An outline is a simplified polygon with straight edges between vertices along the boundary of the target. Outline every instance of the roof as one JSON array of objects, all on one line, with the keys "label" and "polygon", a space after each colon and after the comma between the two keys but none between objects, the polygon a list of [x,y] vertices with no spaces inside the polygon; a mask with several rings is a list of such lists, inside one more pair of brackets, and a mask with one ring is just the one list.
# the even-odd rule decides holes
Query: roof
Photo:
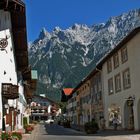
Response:
[{"label": "roof", "polygon": [[63,91],[66,96],[67,94],[67,96],[72,94],[73,88],[64,88]]},{"label": "roof", "polygon": [[138,27],[134,29],[125,37],[114,47],[115,48],[111,50],[106,56],[101,59],[102,60],[98,62],[96,66],[96,67],[101,68],[102,66],[107,60],[108,59],[122,47],[133,38],[136,34],[140,32],[140,27]]},{"label": "roof", "polygon": [[33,98],[36,98],[34,97],[39,98],[45,100],[46,100],[52,103],[57,104],[56,102],[52,100],[47,97],[40,96],[38,95],[34,95]]}]

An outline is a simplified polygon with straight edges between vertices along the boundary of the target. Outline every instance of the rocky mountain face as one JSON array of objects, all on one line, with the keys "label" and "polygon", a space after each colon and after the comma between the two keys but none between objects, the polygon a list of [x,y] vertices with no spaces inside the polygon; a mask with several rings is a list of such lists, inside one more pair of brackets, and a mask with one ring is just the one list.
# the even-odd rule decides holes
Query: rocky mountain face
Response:
[{"label": "rocky mountain face", "polygon": [[74,87],[94,68],[97,61],[98,61],[109,51],[117,45],[117,43],[133,29],[138,26],[140,26],[140,9],[136,9],[138,10],[133,10],[129,12],[116,17],[112,17],[105,23],[97,24],[90,27],[86,25],[82,24],[75,24],[67,29],[63,30],[58,27],[56,27],[50,34],[44,27],[41,31],[37,39],[29,45],[29,55],[30,63],[33,69],[38,69],[38,87],[37,94],[44,93],[50,98],[55,100],[59,100],[60,96],[59,91],[64,87]]}]

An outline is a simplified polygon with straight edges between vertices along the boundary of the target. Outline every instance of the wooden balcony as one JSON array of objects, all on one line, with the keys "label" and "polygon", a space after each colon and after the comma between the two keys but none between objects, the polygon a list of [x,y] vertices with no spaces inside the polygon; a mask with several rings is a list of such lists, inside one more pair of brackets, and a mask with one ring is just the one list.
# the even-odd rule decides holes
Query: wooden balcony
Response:
[{"label": "wooden balcony", "polygon": [[3,83],[2,86],[2,96],[7,99],[15,99],[19,98],[18,87],[17,85],[14,85],[10,83]]},{"label": "wooden balcony", "polygon": [[[26,7],[25,6],[24,0],[0,0],[0,6],[1,10],[2,8],[6,10],[14,10],[21,9],[21,8],[22,7]],[[20,8],[19,5],[20,6],[21,6]]]}]

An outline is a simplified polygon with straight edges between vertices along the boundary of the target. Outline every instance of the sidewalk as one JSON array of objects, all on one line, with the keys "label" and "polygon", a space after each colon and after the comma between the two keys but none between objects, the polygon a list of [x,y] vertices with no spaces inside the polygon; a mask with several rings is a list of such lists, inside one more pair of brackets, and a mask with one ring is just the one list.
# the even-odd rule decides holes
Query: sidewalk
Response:
[{"label": "sidewalk", "polygon": [[[140,131],[131,131],[127,130],[129,131],[125,130],[116,130],[118,131],[114,130],[110,130],[98,131],[98,133],[96,134],[87,134],[82,130],[83,131],[79,131],[82,133],[90,136],[97,137],[104,140],[140,140]],[[70,128],[76,130],[75,128],[77,127],[74,127]]]},{"label": "sidewalk", "polygon": [[120,136],[108,136],[102,139],[105,140],[140,140],[140,134],[138,135],[132,135],[126,136],[128,135]]},{"label": "sidewalk", "polygon": [[132,131],[118,130],[117,131],[113,130],[106,130],[104,131],[100,131],[96,134],[92,134],[92,136],[97,136],[98,138],[98,136],[104,140],[140,140],[140,132]]}]

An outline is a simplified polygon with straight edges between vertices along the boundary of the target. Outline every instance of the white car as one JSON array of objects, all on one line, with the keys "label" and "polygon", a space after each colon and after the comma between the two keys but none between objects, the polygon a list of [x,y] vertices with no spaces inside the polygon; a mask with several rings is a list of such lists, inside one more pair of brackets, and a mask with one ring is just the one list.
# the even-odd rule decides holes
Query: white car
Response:
[{"label": "white car", "polygon": [[44,122],[48,124],[54,123],[54,120],[53,119],[49,119]]}]

